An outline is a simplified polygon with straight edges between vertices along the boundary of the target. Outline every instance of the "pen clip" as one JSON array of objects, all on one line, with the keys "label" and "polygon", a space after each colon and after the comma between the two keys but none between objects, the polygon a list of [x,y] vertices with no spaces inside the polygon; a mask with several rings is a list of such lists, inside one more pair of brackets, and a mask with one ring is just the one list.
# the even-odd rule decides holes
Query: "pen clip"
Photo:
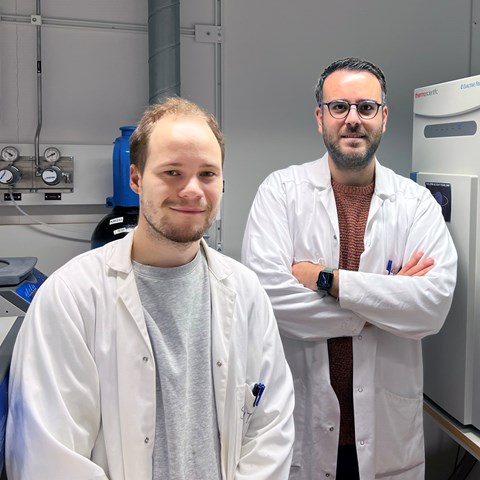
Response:
[{"label": "pen clip", "polygon": [[253,403],[253,407],[255,407],[259,405],[262,396],[265,389],[265,385],[262,383],[256,383],[253,388],[252,390],[252,394],[253,394],[255,398]]},{"label": "pen clip", "polygon": [[392,275],[392,260],[389,259],[387,263],[386,272],[387,275]]}]

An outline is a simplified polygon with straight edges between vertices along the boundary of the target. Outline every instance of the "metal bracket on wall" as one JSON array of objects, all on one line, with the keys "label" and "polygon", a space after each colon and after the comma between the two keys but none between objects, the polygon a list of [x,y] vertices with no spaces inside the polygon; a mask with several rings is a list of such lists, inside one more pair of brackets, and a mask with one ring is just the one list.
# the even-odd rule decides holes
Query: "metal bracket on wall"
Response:
[{"label": "metal bracket on wall", "polygon": [[31,15],[30,18],[30,23],[33,25],[37,26],[41,26],[42,24],[42,19],[41,15]]},{"label": "metal bracket on wall", "polygon": [[195,41],[205,43],[223,43],[223,27],[214,25],[195,25]]}]

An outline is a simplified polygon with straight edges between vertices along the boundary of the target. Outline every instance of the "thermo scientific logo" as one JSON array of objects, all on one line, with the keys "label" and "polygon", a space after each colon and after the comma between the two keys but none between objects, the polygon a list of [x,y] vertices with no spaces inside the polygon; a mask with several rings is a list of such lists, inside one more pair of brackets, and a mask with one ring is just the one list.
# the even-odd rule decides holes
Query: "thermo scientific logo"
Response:
[{"label": "thermo scientific logo", "polygon": [[428,96],[437,95],[438,93],[438,89],[432,89],[434,90],[430,90],[421,92],[416,92],[415,94],[415,98],[430,97]]},{"label": "thermo scientific logo", "polygon": [[465,83],[462,83],[460,89],[462,90],[470,88],[475,88],[480,86],[480,81],[478,80],[469,82]]}]

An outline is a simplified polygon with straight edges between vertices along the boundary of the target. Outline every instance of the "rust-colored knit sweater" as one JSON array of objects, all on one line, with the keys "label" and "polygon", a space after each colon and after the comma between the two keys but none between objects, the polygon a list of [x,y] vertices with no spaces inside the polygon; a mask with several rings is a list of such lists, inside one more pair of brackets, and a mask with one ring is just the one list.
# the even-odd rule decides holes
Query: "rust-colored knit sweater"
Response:
[{"label": "rust-colored knit sweater", "polygon": [[[335,197],[339,224],[340,242],[340,248],[339,269],[358,271],[360,256],[364,249],[364,236],[369,209],[374,189],[374,183],[363,187],[343,185],[332,180],[332,185]],[[341,417],[339,445],[355,445],[355,439],[353,396],[353,369],[352,340],[350,336],[328,339],[328,346],[331,384],[339,400]]]}]

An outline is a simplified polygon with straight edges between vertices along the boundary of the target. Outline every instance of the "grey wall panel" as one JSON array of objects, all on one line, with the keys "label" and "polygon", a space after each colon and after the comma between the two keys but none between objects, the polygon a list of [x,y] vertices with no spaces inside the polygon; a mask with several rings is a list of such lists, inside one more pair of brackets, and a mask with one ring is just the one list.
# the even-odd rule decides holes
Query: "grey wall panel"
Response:
[{"label": "grey wall panel", "polygon": [[147,90],[148,88],[147,33],[99,31],[89,31],[61,28],[45,29],[44,42],[44,107],[45,125],[42,133],[44,142],[62,139],[64,143],[76,143],[99,144],[111,141],[117,136],[119,126],[136,123],[148,102]]},{"label": "grey wall panel", "polygon": [[213,24],[214,20],[215,3],[221,3],[217,0],[180,0],[180,8],[181,28],[193,28],[195,24]]},{"label": "grey wall panel", "polygon": [[[147,1],[117,0],[107,0],[103,1],[93,0],[84,0],[76,2],[61,0],[41,0],[42,16],[69,19],[74,18],[79,19],[123,23],[131,23],[146,24],[148,7]],[[16,0],[17,8],[28,15],[35,13],[36,2],[31,0]]]},{"label": "grey wall panel", "polygon": [[[117,135],[119,126],[136,122],[148,101],[147,33],[108,29],[45,25],[41,29],[42,90],[43,116],[41,140],[49,143],[104,144],[112,141]],[[0,141],[12,143],[33,143],[37,124],[36,49],[36,28],[29,24],[1,21],[0,29]],[[60,4],[54,5],[50,2],[43,2],[42,17],[61,18],[72,20],[89,19],[106,22],[146,23],[146,7],[137,9],[131,18],[116,14],[119,2],[108,2],[112,13],[111,18],[96,9],[88,10],[88,5],[80,4],[66,12]],[[22,15],[35,13],[34,7],[24,8],[26,2],[19,1],[17,11],[0,12]],[[79,5],[83,5],[84,11],[79,11]]]},{"label": "grey wall panel", "polygon": [[180,54],[181,70],[181,95],[199,104],[211,112],[215,114],[215,61],[213,44],[195,42],[194,38],[181,36],[181,50]]},{"label": "grey wall panel", "polygon": [[472,13],[471,26],[472,30],[471,51],[471,75],[476,75],[480,74],[480,0],[472,0]]},{"label": "grey wall panel", "polygon": [[199,104],[214,114],[219,107],[216,102],[219,85],[217,83],[216,70],[221,64],[221,56],[213,43],[204,43],[195,40],[194,30],[196,25],[209,25],[221,24],[221,2],[214,0],[180,0],[180,9],[181,31],[181,51],[180,55],[181,69],[181,95]]}]

